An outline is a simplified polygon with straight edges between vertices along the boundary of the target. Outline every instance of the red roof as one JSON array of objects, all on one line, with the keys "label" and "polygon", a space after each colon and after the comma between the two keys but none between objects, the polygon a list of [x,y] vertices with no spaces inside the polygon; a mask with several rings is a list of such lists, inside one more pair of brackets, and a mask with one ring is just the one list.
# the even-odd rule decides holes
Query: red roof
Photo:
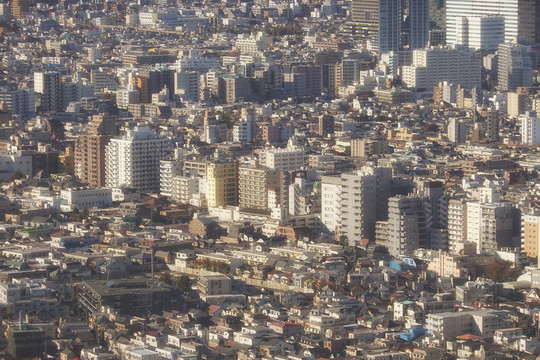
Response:
[{"label": "red roof", "polygon": [[478,340],[482,339],[481,337],[471,334],[464,334],[466,335],[457,336],[456,338],[460,340]]}]

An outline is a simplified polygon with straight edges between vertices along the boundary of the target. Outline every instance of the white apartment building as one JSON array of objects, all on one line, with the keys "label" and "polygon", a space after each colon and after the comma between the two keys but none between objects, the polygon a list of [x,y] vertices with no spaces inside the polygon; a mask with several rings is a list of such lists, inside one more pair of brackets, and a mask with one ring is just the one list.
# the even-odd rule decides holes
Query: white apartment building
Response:
[{"label": "white apartment building", "polygon": [[463,245],[467,239],[467,201],[464,199],[450,199],[448,203],[448,211],[447,215],[448,231],[449,249],[451,253],[458,252],[458,249],[463,247]]},{"label": "white apartment building", "polygon": [[60,191],[60,196],[64,203],[75,206],[80,210],[94,208],[102,208],[110,206],[112,202],[112,190],[105,188],[94,188],[83,187],[79,188],[73,188]]},{"label": "white apartment building", "polygon": [[303,149],[299,148],[278,148],[274,149],[270,149],[266,150],[260,153],[260,162],[262,166],[272,169],[286,171],[293,171],[300,170],[304,165],[304,153]]},{"label": "white apartment building", "polygon": [[493,16],[504,17],[504,42],[512,42],[513,39],[518,36],[518,6],[519,0],[446,0],[446,43],[450,45],[459,44],[458,40],[459,28],[458,19],[465,17],[480,17]]},{"label": "white apartment building", "polygon": [[335,176],[323,176],[322,179],[321,220],[323,227],[323,231],[330,233],[335,233],[340,222],[341,208],[341,177]]},{"label": "white apartment building", "polygon": [[191,200],[194,195],[199,194],[201,178],[200,178],[195,175],[190,176],[174,176],[172,179],[171,192],[171,196],[173,200],[179,203],[185,204],[189,204]]},{"label": "white apartment building", "polygon": [[513,227],[512,210],[512,206],[505,204],[493,203],[467,202],[467,240],[476,244],[477,253],[486,252],[494,252],[500,247],[505,245],[507,241],[512,242]]},{"label": "white apartment building", "polygon": [[119,89],[117,92],[116,102],[119,109],[127,109],[129,104],[135,104],[140,103],[140,92],[136,89],[134,85],[130,84],[127,89]]},{"label": "white apartment building", "polygon": [[221,67],[218,61],[214,58],[209,57],[207,58],[202,56],[200,50],[194,49],[189,51],[188,57],[182,57],[176,61],[176,71],[190,71],[192,70],[200,72],[206,72],[211,69],[218,69]]},{"label": "white apartment building", "polygon": [[266,37],[264,32],[259,32],[254,36],[247,34],[239,34],[237,39],[235,45],[236,50],[240,52],[241,55],[260,55],[266,48]]},{"label": "white apartment building", "polygon": [[520,132],[521,134],[521,143],[528,145],[540,145],[540,118],[536,117],[531,114],[527,114],[527,115],[520,118],[521,124]]},{"label": "white apartment building", "polygon": [[160,160],[167,158],[171,145],[170,140],[165,138],[158,138],[153,130],[144,126],[142,127],[136,127],[132,130],[128,130],[125,135],[119,138],[113,138],[107,146],[105,151],[106,163],[106,183],[107,187],[119,187],[125,185],[137,188],[140,192],[148,192],[155,193],[159,192],[160,185],[159,180],[159,166]]},{"label": "white apartment building", "polygon": [[432,91],[433,87],[444,81],[458,85],[460,85],[465,88],[470,88],[481,85],[481,63],[480,59],[475,58],[472,52],[467,49],[437,48],[413,50],[413,61],[411,66],[402,66],[402,75],[403,81],[408,88],[417,90]]},{"label": "white apartment building", "polygon": [[182,172],[183,163],[179,161],[175,160],[160,160],[160,193],[162,196],[166,196],[170,197],[172,194],[172,186],[173,178],[181,174]]}]

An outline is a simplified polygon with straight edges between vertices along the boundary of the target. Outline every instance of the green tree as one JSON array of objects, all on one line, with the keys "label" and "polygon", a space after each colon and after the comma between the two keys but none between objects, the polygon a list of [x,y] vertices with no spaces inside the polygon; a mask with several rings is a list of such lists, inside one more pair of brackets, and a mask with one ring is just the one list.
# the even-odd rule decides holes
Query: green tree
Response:
[{"label": "green tree", "polygon": [[176,287],[186,296],[188,296],[191,291],[191,281],[189,277],[185,275],[181,275],[180,277],[176,279]]}]

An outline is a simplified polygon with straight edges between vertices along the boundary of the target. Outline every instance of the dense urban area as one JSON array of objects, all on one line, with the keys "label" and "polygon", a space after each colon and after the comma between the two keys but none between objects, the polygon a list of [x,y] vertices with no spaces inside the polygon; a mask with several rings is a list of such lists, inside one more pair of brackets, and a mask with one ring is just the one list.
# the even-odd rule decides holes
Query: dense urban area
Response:
[{"label": "dense urban area", "polygon": [[343,359],[377,360],[540,359],[540,0],[257,0],[0,0],[0,359],[111,360],[310,360]]}]

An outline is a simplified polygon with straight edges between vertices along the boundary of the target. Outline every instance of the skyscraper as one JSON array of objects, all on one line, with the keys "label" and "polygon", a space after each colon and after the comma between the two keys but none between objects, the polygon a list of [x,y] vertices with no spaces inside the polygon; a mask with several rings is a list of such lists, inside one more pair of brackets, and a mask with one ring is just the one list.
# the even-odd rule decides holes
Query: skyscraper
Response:
[{"label": "skyscraper", "polygon": [[429,38],[429,26],[430,16],[429,9],[430,11],[429,0],[409,0],[409,17],[410,29],[409,27],[410,40],[409,45],[410,49],[424,48],[428,44]]},{"label": "skyscraper", "polygon": [[446,0],[446,43],[450,45],[455,44],[459,44],[458,37],[458,22],[461,17],[470,17],[501,16],[505,18],[505,42],[512,42],[518,35],[518,4],[519,0]]},{"label": "skyscraper", "polygon": [[372,49],[377,49],[381,53],[399,50],[400,45],[401,15],[401,0],[353,0],[351,7],[351,19],[354,25],[355,31],[362,39],[370,41]]},{"label": "skyscraper", "polygon": [[105,150],[106,162],[106,187],[118,187],[125,185],[137,188],[140,192],[158,193],[160,189],[159,172],[160,160],[166,159],[171,145],[169,139],[157,137],[154,131],[147,127],[136,127],[132,130],[128,130],[122,137],[111,139]]},{"label": "skyscraper", "polygon": [[540,42],[540,2],[537,0],[519,0],[518,19],[518,34],[519,38],[531,42]]},{"label": "skyscraper", "polygon": [[522,45],[516,44],[500,44],[498,52],[498,89],[502,91],[515,91],[519,87],[528,87],[532,86],[533,73],[532,68],[532,60],[528,53],[528,48]]}]

